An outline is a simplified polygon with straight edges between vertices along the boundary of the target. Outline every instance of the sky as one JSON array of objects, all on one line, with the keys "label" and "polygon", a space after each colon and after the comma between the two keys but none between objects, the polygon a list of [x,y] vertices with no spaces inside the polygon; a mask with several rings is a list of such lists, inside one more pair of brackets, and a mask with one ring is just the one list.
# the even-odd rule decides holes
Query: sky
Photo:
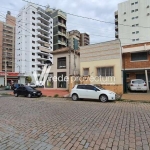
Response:
[{"label": "sky", "polygon": [[[44,0],[40,1],[34,0],[30,0],[30,2],[33,2],[44,6],[49,5],[51,8],[60,9],[65,12],[76,15],[95,19],[114,23],[114,13],[117,9],[119,3],[126,1],[127,0]],[[71,15],[67,15],[67,29],[68,31],[73,30],[77,30],[84,33],[85,32],[89,34],[90,36],[90,43],[92,44],[111,40],[115,39],[115,25],[113,24],[109,24],[96,21],[88,19],[85,19]],[[12,15],[16,16],[19,12],[19,11],[23,6],[27,4],[27,3],[21,0],[0,0],[1,1],[1,5],[0,14],[5,16],[6,12],[10,10]],[[5,18],[1,17],[0,18],[2,20]]]}]

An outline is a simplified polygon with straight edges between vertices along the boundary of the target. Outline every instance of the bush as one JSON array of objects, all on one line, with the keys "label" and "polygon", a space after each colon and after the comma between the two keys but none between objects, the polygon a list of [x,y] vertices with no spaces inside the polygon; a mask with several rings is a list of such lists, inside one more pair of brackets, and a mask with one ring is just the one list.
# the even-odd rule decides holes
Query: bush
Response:
[{"label": "bush", "polygon": [[54,95],[55,98],[60,96],[57,94]]}]

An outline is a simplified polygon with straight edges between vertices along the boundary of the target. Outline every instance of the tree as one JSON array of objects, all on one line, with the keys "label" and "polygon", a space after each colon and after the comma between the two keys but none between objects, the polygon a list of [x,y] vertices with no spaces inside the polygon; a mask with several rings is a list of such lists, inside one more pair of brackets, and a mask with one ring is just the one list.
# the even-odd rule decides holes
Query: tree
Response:
[{"label": "tree", "polygon": [[31,83],[32,79],[31,76],[27,76],[29,77],[26,77],[27,82],[30,83]]}]

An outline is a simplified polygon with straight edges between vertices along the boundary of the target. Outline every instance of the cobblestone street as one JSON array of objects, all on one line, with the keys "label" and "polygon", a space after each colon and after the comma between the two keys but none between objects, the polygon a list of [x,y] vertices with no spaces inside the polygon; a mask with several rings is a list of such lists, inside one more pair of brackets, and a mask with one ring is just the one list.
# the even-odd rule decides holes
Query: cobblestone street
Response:
[{"label": "cobblestone street", "polygon": [[43,98],[35,99],[37,98],[30,99],[22,97],[14,98],[16,97],[0,97],[0,150],[48,150],[52,149],[53,150],[80,150],[78,149],[85,150],[131,150],[149,150],[150,146],[150,103],[126,102],[114,102],[102,103],[94,101],[80,101],[74,102],[68,99],[58,98]]}]

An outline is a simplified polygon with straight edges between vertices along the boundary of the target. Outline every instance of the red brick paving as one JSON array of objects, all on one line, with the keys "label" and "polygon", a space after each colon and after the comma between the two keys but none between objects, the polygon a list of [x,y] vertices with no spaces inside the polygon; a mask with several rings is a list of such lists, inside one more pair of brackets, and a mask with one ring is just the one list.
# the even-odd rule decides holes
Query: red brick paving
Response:
[{"label": "red brick paving", "polygon": [[68,94],[69,94],[69,91],[65,90],[49,89],[38,88],[40,89],[37,89],[41,91],[43,95],[49,96],[53,96],[52,97],[57,94],[60,96],[58,97],[63,97]]}]

